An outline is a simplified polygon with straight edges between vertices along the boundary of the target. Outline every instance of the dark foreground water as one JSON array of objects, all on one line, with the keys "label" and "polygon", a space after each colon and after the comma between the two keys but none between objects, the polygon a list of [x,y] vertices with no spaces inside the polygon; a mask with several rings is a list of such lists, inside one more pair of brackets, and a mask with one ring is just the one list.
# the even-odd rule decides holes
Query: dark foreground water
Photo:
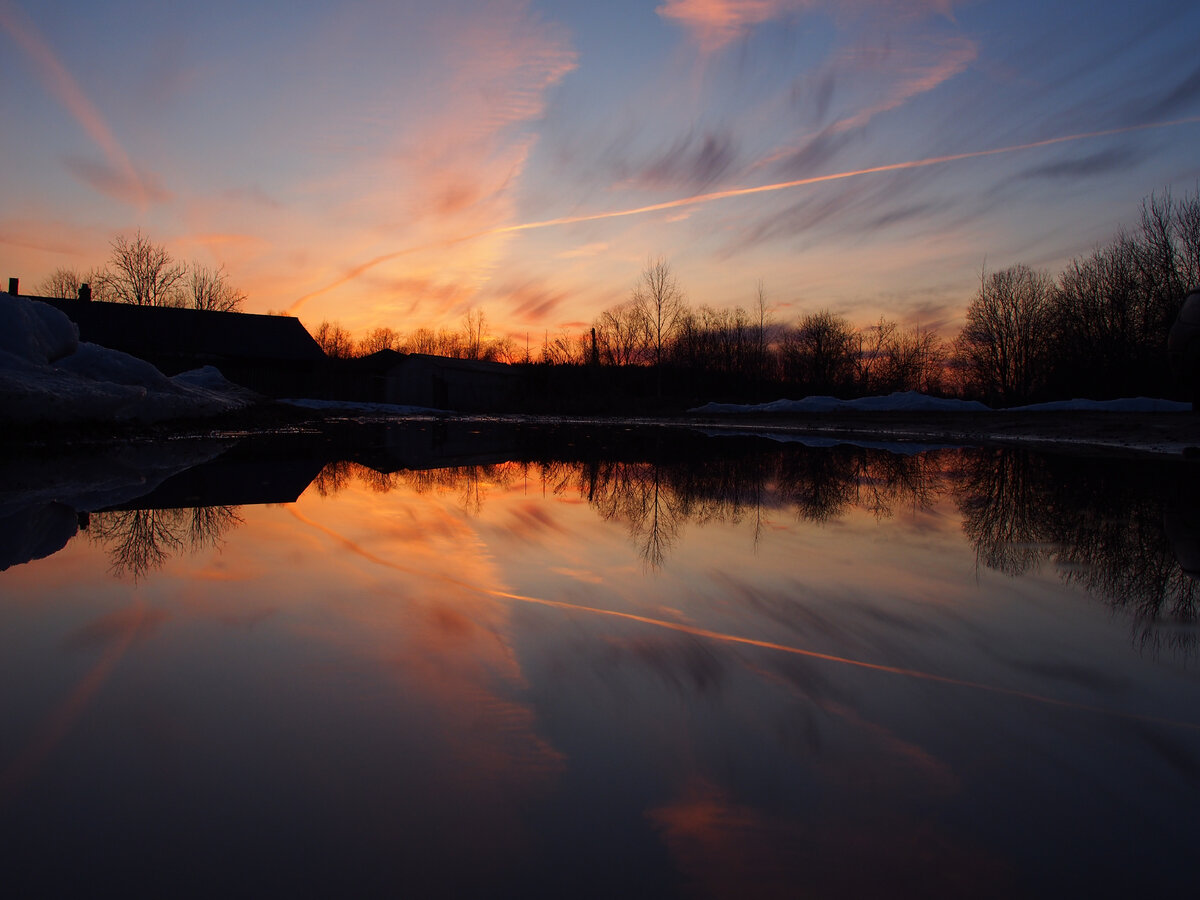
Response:
[{"label": "dark foreground water", "polygon": [[1200,571],[1197,466],[1185,462],[1084,459],[995,450],[826,448],[674,431],[419,422],[316,436],[116,448],[63,459],[6,460],[0,474],[0,736],[0,875],[4,896],[99,895],[107,888],[154,896],[873,897],[1188,896],[1196,889],[1200,796],[1200,685],[1196,585],[1186,571]]}]

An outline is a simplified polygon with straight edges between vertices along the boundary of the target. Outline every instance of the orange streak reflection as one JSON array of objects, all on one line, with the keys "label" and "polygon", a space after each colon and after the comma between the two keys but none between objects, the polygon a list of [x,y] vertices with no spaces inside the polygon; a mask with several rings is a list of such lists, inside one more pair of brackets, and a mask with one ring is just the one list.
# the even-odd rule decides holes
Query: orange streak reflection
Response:
[{"label": "orange streak reflection", "polygon": [[[500,598],[552,608],[603,616],[635,622],[721,642],[761,648],[858,668],[1023,699],[1046,705],[1126,719],[1200,731],[1200,724],[1122,711],[1060,699],[1025,691],[907,668],[869,662],[769,641],[746,637],[631,613],[523,595],[477,585],[446,575],[433,576],[448,584]],[[430,573],[383,559],[365,550],[350,540],[315,522],[293,509],[288,509],[294,517],[338,541],[346,548],[374,563],[428,579]]]},{"label": "orange streak reflection", "polygon": [[144,602],[138,601],[134,606],[108,619],[107,625],[117,627],[115,638],[92,668],[82,677],[67,697],[43,718],[26,747],[0,774],[0,800],[4,799],[34,773],[53,748],[65,738],[75,721],[102,686],[134,640],[146,617]]}]

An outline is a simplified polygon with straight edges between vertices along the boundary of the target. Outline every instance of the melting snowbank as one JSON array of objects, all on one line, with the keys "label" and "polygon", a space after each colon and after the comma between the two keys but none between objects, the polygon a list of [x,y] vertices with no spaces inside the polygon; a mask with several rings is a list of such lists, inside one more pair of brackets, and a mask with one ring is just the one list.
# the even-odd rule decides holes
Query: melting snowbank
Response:
[{"label": "melting snowbank", "polygon": [[254,394],[225,380],[216,369],[209,367],[169,378],[145,361],[121,352],[79,341],[77,328],[64,313],[45,303],[0,293],[0,419],[21,423],[60,423],[120,421],[155,422],[169,419],[211,415],[242,408],[253,402]]}]

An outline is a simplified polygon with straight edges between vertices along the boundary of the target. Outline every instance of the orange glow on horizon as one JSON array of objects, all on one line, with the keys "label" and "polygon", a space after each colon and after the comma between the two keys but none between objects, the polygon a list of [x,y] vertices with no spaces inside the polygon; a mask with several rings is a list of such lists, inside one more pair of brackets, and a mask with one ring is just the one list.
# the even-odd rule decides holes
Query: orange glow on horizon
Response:
[{"label": "orange glow on horizon", "polygon": [[572,216],[565,216],[487,229],[440,241],[382,254],[355,266],[339,278],[320,288],[302,296],[286,309],[287,314],[294,315],[310,300],[327,293],[355,280],[373,268],[404,256],[427,250],[441,249],[485,237],[633,216],[705,204],[716,201],[793,189],[799,187],[849,179],[867,175],[914,169],[1041,148],[1059,144],[1148,130],[1200,123],[1200,115],[1170,120],[1096,131],[1070,134],[1027,143],[900,162],[756,186],[726,189],[626,209]]}]

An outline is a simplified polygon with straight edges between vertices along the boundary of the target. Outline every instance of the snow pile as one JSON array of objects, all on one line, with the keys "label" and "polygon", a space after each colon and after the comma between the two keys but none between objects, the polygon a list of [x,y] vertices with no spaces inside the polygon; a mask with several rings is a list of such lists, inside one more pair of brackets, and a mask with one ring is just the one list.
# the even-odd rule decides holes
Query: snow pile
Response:
[{"label": "snow pile", "polygon": [[869,397],[852,400],[842,400],[827,396],[808,397],[801,400],[779,400],[767,403],[746,405],[742,404],[709,403],[688,412],[703,414],[732,413],[778,413],[850,411],[967,412],[989,412],[989,407],[977,401],[937,398],[915,392],[897,392],[887,396]]},{"label": "snow pile", "polygon": [[1118,412],[1127,413],[1156,412],[1191,412],[1191,403],[1141,397],[1102,401],[1080,399],[1047,402],[1012,408],[1008,411],[1028,411],[1037,412],[1070,411]]},{"label": "snow pile", "polygon": [[63,313],[48,304],[0,293],[0,417],[9,422],[36,422],[159,421],[173,418],[212,415],[249,405],[250,393],[210,374],[197,377],[191,372],[169,379],[151,364],[122,352],[79,341],[77,327]]},{"label": "snow pile", "polygon": [[[826,396],[810,397],[795,401],[783,400],[751,405],[720,403],[709,403],[688,411],[699,414],[805,413],[843,411],[900,412],[993,412],[991,408],[980,402],[937,398],[911,391],[845,401]],[[1191,403],[1139,397],[1104,401],[1081,399],[1041,403],[1002,410],[1006,412],[1041,412],[1074,411],[1135,413],[1144,412],[1190,412]]]},{"label": "snow pile", "polygon": [[47,304],[25,300],[0,292],[0,367],[8,368],[12,364],[22,362],[38,365],[50,364],[75,352],[79,344],[77,327],[61,312]]}]

